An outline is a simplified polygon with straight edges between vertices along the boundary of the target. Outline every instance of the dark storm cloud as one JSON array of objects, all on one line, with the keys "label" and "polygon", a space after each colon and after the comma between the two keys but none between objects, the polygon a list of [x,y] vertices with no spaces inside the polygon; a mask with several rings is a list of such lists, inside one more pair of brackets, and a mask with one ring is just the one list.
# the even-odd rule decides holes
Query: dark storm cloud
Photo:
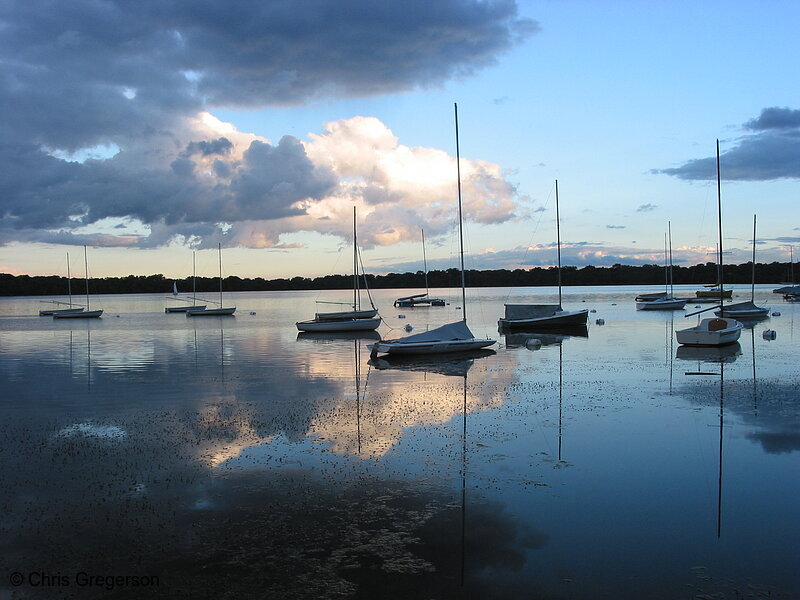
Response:
[{"label": "dark storm cloud", "polygon": [[[213,107],[258,107],[297,104],[324,97],[367,96],[434,86],[494,64],[498,55],[538,29],[537,23],[519,18],[514,0],[455,0],[378,3],[365,0],[310,0],[233,3],[210,0],[144,0],[140,2],[77,0],[66,2],[13,0],[0,4],[0,136],[0,158],[5,166],[0,182],[1,243],[9,241],[9,228],[73,228],[109,216],[138,218],[147,224],[275,218],[297,213],[288,205],[298,200],[317,198],[334,184],[331,174],[317,171],[293,142],[282,140],[275,148],[251,147],[243,166],[231,162],[232,141],[226,138],[198,139],[188,132],[188,120]],[[57,156],[99,146],[116,147],[120,152],[112,159],[71,163]],[[219,157],[208,169],[225,182],[210,184],[197,173],[197,159]]]},{"label": "dark storm cloud", "polygon": [[744,126],[748,129],[756,130],[779,129],[789,129],[800,128],[800,110],[793,110],[789,108],[783,108],[774,107],[764,109],[758,118],[747,122]]},{"label": "dark storm cloud", "polygon": [[[276,147],[256,140],[245,153],[243,161],[231,172],[230,183],[224,186],[206,186],[195,171],[194,163],[184,156],[198,149],[197,143],[191,143],[180,157],[172,162],[170,170],[128,168],[122,153],[109,160],[90,160],[83,163],[69,163],[53,157],[32,146],[22,148],[3,146],[0,151],[5,163],[14,167],[0,171],[0,190],[4,191],[5,205],[2,231],[7,239],[10,230],[68,228],[90,224],[106,218],[132,217],[149,224],[161,223],[176,224],[277,218],[299,213],[290,206],[298,201],[321,198],[337,184],[332,172],[312,164],[299,140],[285,136]],[[222,170],[231,170],[227,163]]]},{"label": "dark storm cloud", "polygon": [[191,156],[195,154],[199,154],[203,156],[220,155],[228,154],[233,148],[233,144],[226,138],[222,137],[216,140],[207,141],[192,142],[188,144],[183,154],[185,156]]},{"label": "dark storm cloud", "polygon": [[[720,154],[720,175],[723,180],[754,181],[766,181],[790,178],[800,178],[800,111],[787,108],[765,108],[759,117],[744,124],[743,128],[755,132],[738,139],[734,147]],[[685,180],[706,181],[716,180],[716,156],[689,160],[679,167],[653,170],[652,173],[671,175]]]}]

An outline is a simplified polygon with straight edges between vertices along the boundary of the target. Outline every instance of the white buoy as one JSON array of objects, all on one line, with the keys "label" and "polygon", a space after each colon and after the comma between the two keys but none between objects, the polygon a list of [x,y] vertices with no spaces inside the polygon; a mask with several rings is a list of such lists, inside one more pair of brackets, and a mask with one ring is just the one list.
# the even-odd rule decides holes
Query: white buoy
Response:
[{"label": "white buoy", "polygon": [[540,349],[542,345],[542,341],[537,338],[529,338],[524,342],[525,347],[531,350],[536,350]]}]

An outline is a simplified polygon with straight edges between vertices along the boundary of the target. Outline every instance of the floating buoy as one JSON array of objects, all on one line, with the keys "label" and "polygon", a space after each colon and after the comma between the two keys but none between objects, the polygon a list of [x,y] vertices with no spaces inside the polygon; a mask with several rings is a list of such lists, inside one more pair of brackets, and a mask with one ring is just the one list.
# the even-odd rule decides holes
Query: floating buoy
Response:
[{"label": "floating buoy", "polygon": [[777,336],[776,331],[774,330],[767,330],[763,331],[762,336],[765,340],[775,340]]},{"label": "floating buoy", "polygon": [[616,303],[611,303],[611,306],[615,306],[618,304]]},{"label": "floating buoy", "polygon": [[409,332],[412,331],[413,327],[411,324],[406,324],[404,328],[405,330],[405,331]]},{"label": "floating buoy", "polygon": [[597,312],[596,309],[592,309],[591,308],[590,313],[595,313]]},{"label": "floating buoy", "polygon": [[605,324],[605,320],[601,318],[599,318],[596,320],[596,324],[599,325],[603,325]]},{"label": "floating buoy", "polygon": [[405,319],[406,317],[406,315],[402,314],[397,316],[399,317],[397,318],[401,319]]},{"label": "floating buoy", "polygon": [[771,313],[771,316],[781,316],[781,313],[779,311],[775,311]]},{"label": "floating buoy", "polygon": [[537,338],[529,338],[524,342],[525,347],[532,350],[536,350],[540,349],[542,345],[542,341]]},{"label": "floating buoy", "polygon": [[256,312],[254,311],[252,311],[248,314],[252,315],[256,315]]}]

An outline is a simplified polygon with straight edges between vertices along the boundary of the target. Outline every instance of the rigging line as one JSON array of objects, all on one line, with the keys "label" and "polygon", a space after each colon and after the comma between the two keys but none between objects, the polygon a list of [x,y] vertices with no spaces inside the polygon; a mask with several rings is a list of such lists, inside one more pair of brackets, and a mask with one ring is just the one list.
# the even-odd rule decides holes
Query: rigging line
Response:
[{"label": "rigging line", "polygon": [[366,290],[369,301],[372,308],[376,308],[369,288],[365,270],[363,262],[363,257],[360,248],[357,249],[358,262],[359,262],[364,283],[364,289]]},{"label": "rigging line", "polygon": [[[553,188],[550,186],[547,198],[543,206],[541,211],[539,211],[539,217],[535,225],[528,243],[526,245],[522,260],[517,264],[520,268],[526,263],[527,257],[534,239],[538,231],[547,206],[548,206],[553,194]],[[510,286],[505,301],[507,302],[511,293],[512,286]]]}]

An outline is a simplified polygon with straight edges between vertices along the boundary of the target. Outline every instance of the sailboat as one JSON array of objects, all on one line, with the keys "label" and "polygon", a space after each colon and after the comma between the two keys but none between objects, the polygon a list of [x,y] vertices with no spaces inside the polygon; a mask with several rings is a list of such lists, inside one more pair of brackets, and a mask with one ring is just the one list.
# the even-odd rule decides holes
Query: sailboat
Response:
[{"label": "sailboat", "polygon": [[185,311],[187,316],[233,316],[237,307],[224,307],[223,302],[223,282],[222,273],[221,250],[221,244],[218,244],[219,262],[219,293],[220,299],[218,308],[208,309],[204,307],[195,309],[190,307],[189,309]]},{"label": "sailboat", "polygon": [[676,310],[684,308],[688,300],[675,298],[673,294],[672,269],[671,232],[671,223],[668,222],[669,236],[669,259],[667,253],[667,240],[665,235],[665,290],[664,294],[652,299],[641,299],[636,302],[636,310]]},{"label": "sailboat", "polygon": [[377,316],[378,311],[375,307],[370,296],[371,309],[361,309],[361,299],[359,283],[357,234],[356,223],[356,207],[353,207],[353,248],[354,252],[353,289],[353,297],[352,310],[335,312],[316,313],[314,319],[296,323],[297,329],[303,332],[331,332],[370,331],[375,330],[381,323],[381,318]]},{"label": "sailboat", "polygon": [[731,317],[739,319],[760,319],[766,317],[769,311],[769,307],[758,307],[754,303],[755,269],[756,239],[756,215],[754,215],[753,224],[753,245],[752,268],[751,297],[750,301],[741,302],[728,305],[720,308],[715,314],[722,317]]},{"label": "sailboat", "polygon": [[394,307],[433,306],[446,306],[445,300],[438,298],[429,298],[428,272],[425,248],[425,244],[424,229],[421,229],[422,244],[423,250],[423,264],[424,268],[426,292],[409,296],[399,298],[394,301]]},{"label": "sailboat", "polygon": [[382,353],[393,355],[409,354],[424,355],[468,351],[475,350],[493,345],[497,340],[476,338],[467,325],[466,316],[466,293],[465,288],[462,210],[460,167],[460,157],[458,133],[458,121],[457,104],[455,104],[455,133],[456,143],[459,229],[462,300],[462,320],[447,324],[425,332],[397,339],[383,340],[371,346],[371,357],[374,361]]},{"label": "sailboat", "polygon": [[86,310],[67,310],[55,311],[52,315],[54,319],[73,318],[99,318],[102,314],[104,310],[89,310],[89,294],[88,271],[88,262],[86,246],[84,244],[85,274],[86,298]]},{"label": "sailboat", "polygon": [[66,253],[67,267],[68,299],[69,297],[68,303],[65,303],[57,301],[48,301],[59,306],[65,305],[69,308],[62,308],[44,309],[39,311],[39,316],[52,316],[56,313],[73,313],[82,312],[86,309],[83,307],[73,307],[71,289],[71,279],[69,257],[69,253]]},{"label": "sailboat", "polygon": [[[170,307],[165,307],[165,313],[184,313],[190,310],[198,311],[206,309],[206,305],[196,305],[196,260],[195,253],[193,250],[193,267],[192,288],[193,286],[192,294],[191,305],[176,306]],[[173,295],[177,301],[178,300],[189,301],[183,299],[177,298],[178,295],[177,284],[173,281]]]},{"label": "sailboat", "polygon": [[[695,346],[720,346],[737,342],[740,336],[743,327],[742,323],[733,318],[723,317],[719,318],[703,318],[699,324],[693,327],[676,331],[676,337],[679,344]],[[719,309],[723,308],[724,291],[723,280],[723,258],[721,203],[721,182],[720,171],[719,142],[717,139],[716,144],[717,190],[719,247],[718,264],[719,286]],[[713,309],[713,307],[684,315],[688,317]]]},{"label": "sailboat", "polygon": [[498,320],[498,325],[501,329],[508,328],[529,328],[573,326],[586,325],[589,311],[585,309],[577,311],[565,311],[562,307],[561,252],[559,203],[558,196],[558,183],[556,179],[555,186],[556,220],[557,230],[557,256],[558,288],[558,304],[554,305],[542,304],[505,304],[505,317]]}]

